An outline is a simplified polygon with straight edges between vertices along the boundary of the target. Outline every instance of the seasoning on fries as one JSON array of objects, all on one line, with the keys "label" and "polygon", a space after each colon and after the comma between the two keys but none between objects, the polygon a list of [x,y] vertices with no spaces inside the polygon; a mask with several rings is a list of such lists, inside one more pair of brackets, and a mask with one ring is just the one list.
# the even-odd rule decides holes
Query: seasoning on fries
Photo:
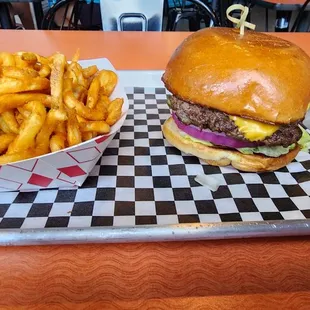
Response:
[{"label": "seasoning on fries", "polygon": [[56,53],[48,57],[44,57],[34,53],[21,51],[13,54],[4,52],[0,52],[0,165],[31,158],[73,146],[102,134],[110,133],[110,127],[120,119],[122,112],[123,98],[109,99],[117,83],[117,76],[113,71],[105,70],[98,70],[97,66],[82,68],[78,62],[81,52],[77,50],[69,64],[62,53]]}]

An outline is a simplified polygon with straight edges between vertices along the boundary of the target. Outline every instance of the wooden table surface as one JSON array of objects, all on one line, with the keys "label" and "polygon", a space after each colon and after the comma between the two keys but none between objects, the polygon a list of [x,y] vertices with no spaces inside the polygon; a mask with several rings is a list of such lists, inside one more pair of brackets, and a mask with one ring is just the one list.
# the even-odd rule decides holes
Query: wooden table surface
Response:
[{"label": "wooden table surface", "polygon": [[[0,247],[0,309],[150,309],[305,309],[310,309],[310,238],[255,239],[190,242],[130,244],[76,245],[19,247]],[[47,55],[59,50],[70,57],[76,48],[80,46],[82,58],[108,57],[117,69],[163,69],[172,52],[189,33],[129,33],[71,32],[5,31],[0,31],[0,51],[32,50]],[[310,55],[310,34],[276,33],[280,36],[298,44]]]}]

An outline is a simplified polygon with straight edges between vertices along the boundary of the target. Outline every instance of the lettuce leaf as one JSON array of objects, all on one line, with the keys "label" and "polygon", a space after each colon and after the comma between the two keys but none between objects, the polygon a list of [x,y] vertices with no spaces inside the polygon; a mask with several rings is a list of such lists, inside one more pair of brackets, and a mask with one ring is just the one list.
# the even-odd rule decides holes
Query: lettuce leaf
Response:
[{"label": "lettuce leaf", "polygon": [[302,136],[298,142],[298,143],[301,147],[301,150],[307,152],[309,151],[310,147],[310,136],[308,132],[301,126],[299,126],[302,132]]},{"label": "lettuce leaf", "polygon": [[263,154],[269,157],[278,157],[282,155],[286,154],[295,147],[295,144],[293,144],[288,147],[278,146],[259,146],[252,148],[239,148],[238,150],[242,153],[247,155],[251,155],[255,153],[258,153]]},{"label": "lettuce leaf", "polygon": [[171,95],[167,95],[167,104],[170,109],[171,109],[172,104],[171,103]]}]

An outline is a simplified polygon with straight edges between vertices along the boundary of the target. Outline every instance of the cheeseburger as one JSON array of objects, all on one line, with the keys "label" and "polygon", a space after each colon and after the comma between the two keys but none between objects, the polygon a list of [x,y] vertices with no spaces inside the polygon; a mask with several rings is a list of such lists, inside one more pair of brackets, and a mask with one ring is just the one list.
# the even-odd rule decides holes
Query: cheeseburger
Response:
[{"label": "cheeseburger", "polygon": [[292,43],[273,36],[247,30],[242,37],[238,30],[230,28],[206,28],[191,35],[177,48],[168,63],[162,79],[168,91],[172,94],[167,101],[173,115],[163,124],[163,134],[169,142],[183,152],[195,155],[211,165],[222,166],[231,165],[240,170],[257,172],[276,170],[290,163],[309,140],[309,135],[300,125],[305,117],[310,99],[310,59],[304,51]]}]

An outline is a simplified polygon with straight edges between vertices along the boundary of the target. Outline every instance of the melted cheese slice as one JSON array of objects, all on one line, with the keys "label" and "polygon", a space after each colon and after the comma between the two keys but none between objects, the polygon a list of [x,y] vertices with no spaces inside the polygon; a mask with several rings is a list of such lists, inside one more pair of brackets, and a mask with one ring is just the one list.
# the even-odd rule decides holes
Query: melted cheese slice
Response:
[{"label": "melted cheese slice", "polygon": [[263,140],[267,137],[270,136],[279,129],[279,126],[275,125],[266,124],[264,123],[235,116],[229,116],[231,120],[233,120],[235,124],[238,128],[241,133],[243,133],[244,137],[249,140],[252,141],[258,141]]}]

